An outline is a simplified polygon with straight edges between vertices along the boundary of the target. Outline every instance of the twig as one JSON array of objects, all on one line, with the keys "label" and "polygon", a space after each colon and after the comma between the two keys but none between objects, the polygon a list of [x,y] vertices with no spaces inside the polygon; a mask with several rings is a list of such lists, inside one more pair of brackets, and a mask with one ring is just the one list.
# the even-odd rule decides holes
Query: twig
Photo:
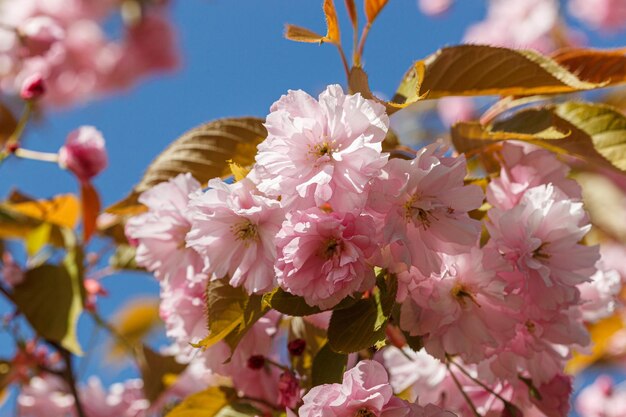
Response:
[{"label": "twig", "polygon": [[446,366],[455,384],[471,409],[475,417],[483,417],[478,412],[475,406],[472,401],[464,390],[457,378],[454,374],[450,368],[449,363],[449,361],[446,361]]},{"label": "twig", "polygon": [[65,367],[64,378],[69,386],[71,393],[74,398],[75,402],[75,406],[77,413],[78,417],[87,417],[82,405],[79,395],[74,374],[72,360],[72,354],[68,350],[61,346],[56,343],[52,343],[60,353],[64,360],[66,365]]}]

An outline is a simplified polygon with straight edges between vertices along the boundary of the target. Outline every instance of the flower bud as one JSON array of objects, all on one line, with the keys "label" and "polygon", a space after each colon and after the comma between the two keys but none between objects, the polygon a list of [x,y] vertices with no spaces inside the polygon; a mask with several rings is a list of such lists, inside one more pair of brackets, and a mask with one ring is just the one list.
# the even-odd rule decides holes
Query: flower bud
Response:
[{"label": "flower bud", "polygon": [[58,154],[60,166],[73,172],[79,180],[86,181],[92,178],[101,172],[107,165],[108,160],[103,136],[97,129],[91,126],[84,126],[70,133],[64,146],[60,149]]},{"label": "flower bud", "polygon": [[265,364],[265,357],[262,355],[254,355],[249,357],[247,364],[248,368],[255,370],[262,369]]},{"label": "flower bud", "polygon": [[306,341],[302,339],[294,339],[288,343],[288,350],[291,356],[299,356],[303,354],[306,346]]},{"label": "flower bud", "polygon": [[20,93],[20,97],[24,100],[32,101],[37,100],[44,95],[46,90],[44,81],[42,75],[38,73],[35,73],[25,79],[22,85]]}]

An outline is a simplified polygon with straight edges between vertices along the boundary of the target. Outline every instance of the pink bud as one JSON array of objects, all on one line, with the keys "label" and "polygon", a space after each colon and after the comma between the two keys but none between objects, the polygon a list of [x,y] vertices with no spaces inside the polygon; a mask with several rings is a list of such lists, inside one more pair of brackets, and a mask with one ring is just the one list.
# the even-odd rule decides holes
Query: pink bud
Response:
[{"label": "pink bud", "polygon": [[20,97],[24,100],[36,100],[45,94],[46,89],[45,84],[43,78],[40,73],[35,73],[24,80],[20,93]]},{"label": "pink bud", "polygon": [[300,389],[299,382],[295,375],[291,372],[287,371],[280,375],[280,378],[278,383],[279,395],[278,401],[281,407],[291,408],[295,408],[300,400]]},{"label": "pink bud", "polygon": [[60,149],[58,154],[60,167],[71,171],[82,181],[86,181],[92,178],[101,172],[107,165],[108,160],[103,136],[97,129],[91,126],[83,126],[68,135],[65,145]]}]

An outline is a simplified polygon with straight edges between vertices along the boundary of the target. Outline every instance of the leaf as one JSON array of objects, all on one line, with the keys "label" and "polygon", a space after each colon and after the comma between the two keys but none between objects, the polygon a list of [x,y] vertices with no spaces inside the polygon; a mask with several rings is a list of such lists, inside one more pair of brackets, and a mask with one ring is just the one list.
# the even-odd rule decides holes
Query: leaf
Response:
[{"label": "leaf", "polygon": [[348,354],[337,353],[331,349],[330,344],[326,343],[315,356],[312,367],[312,385],[316,386],[324,384],[341,383],[343,375],[347,366]]},{"label": "leaf", "polygon": [[306,28],[294,25],[288,24],[285,27],[284,36],[286,39],[298,42],[313,43],[322,43],[324,40],[324,36],[318,34]]},{"label": "leaf", "polygon": [[25,241],[26,250],[29,257],[32,257],[38,253],[50,240],[51,233],[52,229],[52,225],[49,223],[42,223],[28,234]]},{"label": "leaf", "polygon": [[558,51],[552,55],[552,59],[568,70],[582,80],[592,83],[611,85],[626,82],[626,49],[614,50],[582,49],[565,49]]},{"label": "leaf", "polygon": [[365,13],[367,18],[367,22],[370,24],[376,19],[378,15],[386,5],[388,2],[388,0],[365,0]]},{"label": "leaf", "polygon": [[551,59],[531,50],[518,50],[482,45],[460,45],[441,49],[424,60],[418,62],[407,72],[392,101],[392,105],[407,105],[424,98],[431,99],[449,96],[518,95],[552,94],[586,90],[603,87],[604,84],[591,83],[581,80]]},{"label": "leaf", "polygon": [[76,227],[79,218],[80,208],[79,202],[75,196],[71,194],[67,194],[57,196],[49,200],[36,200],[5,204],[5,207],[10,210],[40,221],[51,223],[55,225],[72,229]]},{"label": "leaf", "polygon": [[94,186],[89,182],[81,182],[80,186],[81,190],[81,203],[83,223],[83,242],[87,243],[90,239],[96,229],[97,220],[100,210],[100,198],[98,193]]},{"label": "leaf", "polygon": [[247,332],[268,310],[264,304],[260,295],[248,296],[243,288],[235,288],[229,285],[226,279],[210,281],[207,288],[207,308],[209,336],[193,346],[207,348],[222,340],[227,343],[233,352],[239,342]]},{"label": "leaf", "polygon": [[229,285],[225,279],[209,281],[207,288],[207,305],[208,325],[209,335],[204,339],[198,343],[198,347],[202,347],[207,348],[222,340],[242,323],[244,319],[244,312],[248,298],[247,294],[241,287],[235,288]]},{"label": "leaf", "polygon": [[78,355],[83,354],[77,339],[76,328],[77,322],[83,306],[83,295],[81,290],[82,282],[64,266],[46,264],[26,271],[24,281],[14,288],[13,297],[15,304],[24,315],[37,333],[45,339],[57,342],[70,351]]},{"label": "leaf", "polygon": [[243,314],[243,319],[240,325],[227,335],[224,340],[229,346],[233,352],[241,340],[258,320],[266,314],[268,310],[267,306],[263,304],[261,295],[251,295],[248,299]]},{"label": "leaf", "polygon": [[386,321],[381,318],[382,312],[380,305],[375,297],[371,297],[366,299],[361,299],[348,308],[333,311],[329,325],[328,332],[328,338],[330,347],[336,352],[341,353],[350,353],[369,348],[378,342],[385,339],[385,325]]},{"label": "leaf", "polygon": [[265,304],[281,313],[293,316],[305,316],[320,313],[322,310],[314,306],[309,306],[303,298],[292,294],[285,291],[281,288],[277,288],[277,289],[263,296],[263,301]]},{"label": "leaf", "polygon": [[335,6],[333,0],[324,0],[323,8],[325,16],[327,29],[327,33],[325,37],[324,36],[324,41],[332,43],[339,45],[341,42],[340,30]]},{"label": "leaf", "polygon": [[111,324],[120,338],[114,338],[107,355],[112,359],[118,360],[124,358],[129,352],[129,345],[138,345],[153,332],[163,324],[159,315],[159,298],[147,298],[145,299],[134,299],[122,307],[114,316],[111,321]]},{"label": "leaf", "polygon": [[536,132],[519,132],[511,126],[507,126],[507,130],[498,130],[498,125],[492,128],[484,126],[477,122],[461,122],[451,126],[451,139],[454,146],[457,151],[468,154],[485,147],[504,140],[521,140],[525,141],[546,140],[561,139],[565,138],[571,134],[571,132],[562,132],[553,126],[547,126],[542,129],[540,125],[529,123],[526,127],[535,128]]},{"label": "leaf", "polygon": [[358,16],[356,6],[354,0],[345,0],[345,5],[355,33],[358,27]]},{"label": "leaf", "polygon": [[[549,150],[574,156],[594,165],[626,171],[626,116],[617,110],[607,105],[581,102],[567,102],[561,104],[534,109],[523,110],[506,119],[498,121],[488,126],[482,126],[478,124],[457,124],[452,130],[452,138],[456,148],[461,152],[469,152],[504,139],[528,140]],[[567,133],[566,137],[558,139],[558,132]],[[477,141],[485,142],[477,145]]]},{"label": "leaf", "polygon": [[579,155],[585,159],[597,161],[598,154],[622,171],[626,170],[626,117],[619,111],[607,105],[577,102],[568,102],[555,106],[554,113],[559,117],[575,126],[587,135],[591,139],[581,136],[573,136],[579,146]]},{"label": "leaf", "polygon": [[222,408],[214,417],[255,417],[263,414],[257,409],[248,404],[242,403],[240,404],[236,403],[232,403]]},{"label": "leaf", "polygon": [[229,389],[220,387],[212,387],[191,395],[186,398],[171,411],[165,417],[234,417],[253,416],[260,413],[254,408],[244,404],[228,404],[234,399],[233,397],[237,395]]},{"label": "leaf", "polygon": [[166,377],[170,375],[178,375],[184,371],[187,365],[179,364],[172,356],[164,356],[155,352],[143,344],[138,354],[139,362],[139,366],[144,384],[143,390],[146,397],[153,404],[167,388],[165,381]]},{"label": "leaf", "polygon": [[166,148],[149,166],[142,179],[125,199],[106,209],[107,212],[118,214],[135,214],[143,210],[137,200],[139,194],[149,189],[158,183],[166,181],[179,174],[188,172],[202,184],[206,184],[208,180],[217,177],[224,177],[230,175],[230,169],[227,161],[230,160],[242,166],[252,165],[256,154],[256,147],[267,135],[263,119],[248,117],[219,119],[195,128],[185,133]]},{"label": "leaf", "polygon": [[305,348],[302,355],[290,355],[292,370],[296,371],[301,377],[301,384],[302,388],[307,388],[311,386],[312,379],[311,376],[313,361],[322,347],[327,343],[326,330],[317,327],[301,317],[292,317],[289,321],[289,332],[288,337],[289,343],[295,339],[301,339],[305,341]]}]

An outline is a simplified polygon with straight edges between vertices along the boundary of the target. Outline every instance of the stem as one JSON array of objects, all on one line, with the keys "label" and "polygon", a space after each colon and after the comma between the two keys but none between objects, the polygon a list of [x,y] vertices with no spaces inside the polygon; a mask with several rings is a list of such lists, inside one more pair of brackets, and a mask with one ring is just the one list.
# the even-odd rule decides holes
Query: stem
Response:
[{"label": "stem", "polygon": [[368,22],[364,28],[362,33],[356,53],[355,57],[357,62],[355,62],[355,66],[360,66],[361,64],[361,57],[362,57],[366,39],[368,35],[371,28],[371,22]]},{"label": "stem", "polygon": [[272,360],[267,357],[265,357],[265,361],[271,365],[272,365],[282,370],[287,372],[291,372],[290,368],[289,368],[286,366],[280,364]]},{"label": "stem", "polygon": [[483,417],[478,412],[475,406],[472,401],[464,390],[457,378],[451,370],[449,365],[450,361],[446,361],[446,366],[455,384],[471,409],[475,417]]},{"label": "stem", "polygon": [[348,62],[342,47],[340,44],[335,44],[339,52],[347,79],[349,80],[350,74],[350,66],[349,68]]},{"label": "stem", "polygon": [[69,386],[75,401],[75,406],[78,416],[79,417],[87,417],[80,400],[73,369],[72,360],[72,354],[66,349],[59,345],[55,343],[54,345],[59,351],[64,359],[66,366],[65,370],[64,377]]},{"label": "stem", "polygon": [[17,148],[14,153],[14,155],[21,158],[40,161],[58,163],[58,154],[54,153],[51,153],[35,151],[22,148]]},{"label": "stem", "polygon": [[5,147],[10,146],[8,145],[18,144],[20,140],[26,126],[27,125],[31,115],[33,107],[33,104],[29,101],[27,101],[23,112],[14,131],[7,141]]},{"label": "stem", "polygon": [[505,399],[499,394],[497,393],[491,388],[478,379],[472,376],[470,373],[457,363],[453,361],[449,356],[448,361],[457,367],[461,372],[488,392],[494,395],[506,405],[510,402]]}]

